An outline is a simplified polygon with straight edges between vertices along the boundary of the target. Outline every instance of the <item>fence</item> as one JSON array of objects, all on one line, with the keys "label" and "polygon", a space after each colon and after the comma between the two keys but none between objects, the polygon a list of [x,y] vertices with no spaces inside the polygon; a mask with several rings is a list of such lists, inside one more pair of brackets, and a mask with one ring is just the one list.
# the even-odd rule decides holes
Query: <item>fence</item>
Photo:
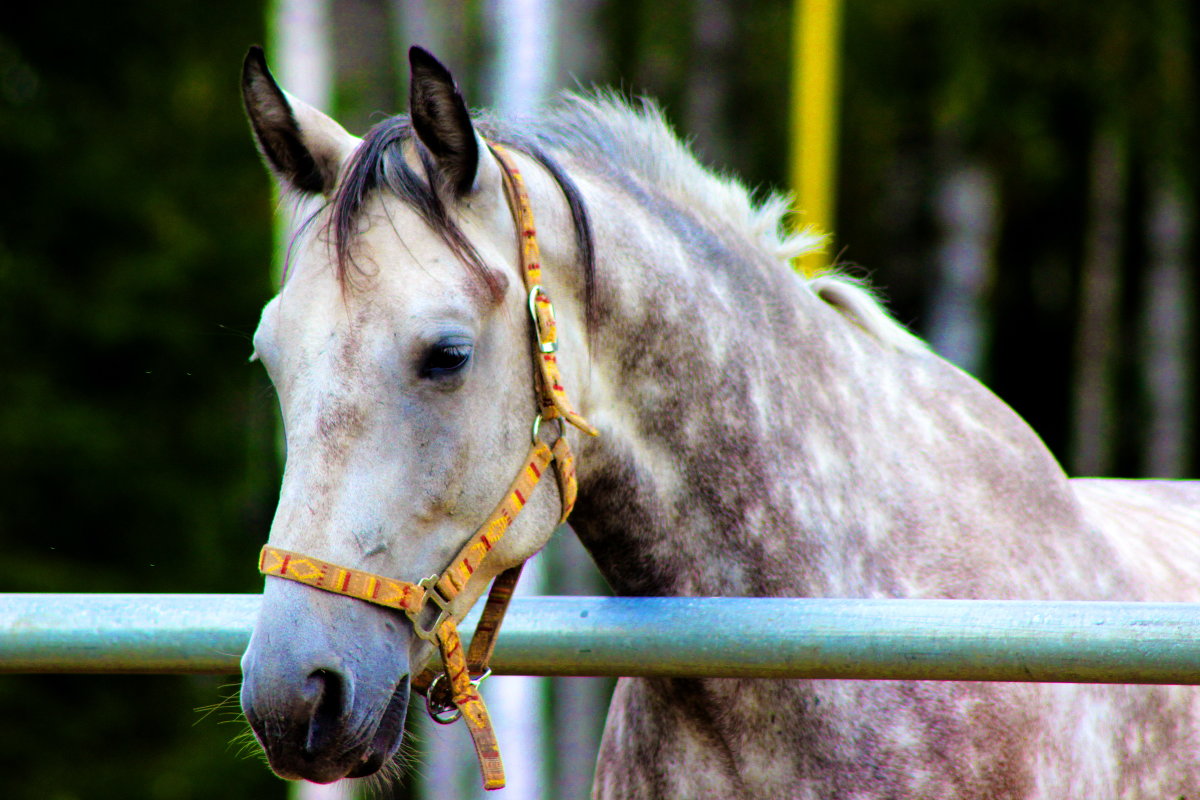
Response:
[{"label": "fence", "polygon": [[[496,674],[898,679],[1200,684],[1200,604],[736,598],[517,597],[512,604],[492,661]],[[236,673],[259,604],[257,595],[48,594],[0,594],[0,672],[153,673]],[[464,622],[465,631],[474,627],[477,611]]]}]

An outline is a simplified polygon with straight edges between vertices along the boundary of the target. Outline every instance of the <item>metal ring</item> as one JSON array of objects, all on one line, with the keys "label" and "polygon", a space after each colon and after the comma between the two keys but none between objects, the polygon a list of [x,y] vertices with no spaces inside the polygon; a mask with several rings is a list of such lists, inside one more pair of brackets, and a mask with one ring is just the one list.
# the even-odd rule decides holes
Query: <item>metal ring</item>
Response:
[{"label": "metal ring", "polygon": [[[531,430],[531,441],[533,445],[539,443],[538,435],[544,418],[540,412],[535,415]],[[565,418],[560,413],[557,417],[551,418],[558,421],[560,425],[559,438],[563,438],[566,434],[567,426]]]},{"label": "metal ring", "polygon": [[483,673],[477,678],[470,681],[473,688],[478,689],[484,680],[492,675],[492,671],[490,667],[487,667]]},{"label": "metal ring", "polygon": [[446,725],[452,724],[462,716],[462,711],[457,706],[444,704],[433,700],[437,684],[447,674],[443,672],[438,674],[430,684],[425,695],[427,712],[431,719],[439,724]]}]

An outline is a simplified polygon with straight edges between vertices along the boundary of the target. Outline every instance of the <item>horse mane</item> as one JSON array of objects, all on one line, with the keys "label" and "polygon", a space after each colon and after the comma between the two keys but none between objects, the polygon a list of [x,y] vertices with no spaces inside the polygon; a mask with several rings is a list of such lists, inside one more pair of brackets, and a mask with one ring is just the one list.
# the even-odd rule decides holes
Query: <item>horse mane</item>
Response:
[{"label": "horse mane", "polygon": [[[760,200],[737,178],[720,174],[703,165],[689,147],[674,134],[658,105],[646,98],[633,103],[611,91],[597,90],[586,93],[567,93],[535,119],[503,121],[485,112],[476,115],[477,126],[486,138],[520,150],[543,165],[560,188],[570,208],[579,258],[583,272],[585,315],[589,334],[596,326],[594,243],[587,208],[579,191],[554,154],[563,153],[578,161],[582,153],[590,168],[628,187],[631,174],[663,197],[701,218],[710,231],[732,234],[767,257],[760,260],[790,271],[793,259],[822,249],[825,238],[810,228],[792,230],[786,221],[790,206],[787,196],[773,191]],[[443,240],[494,297],[500,292],[493,276],[448,211],[437,187],[413,170],[403,156],[402,146],[415,137],[408,116],[399,114],[373,126],[343,172],[328,221],[333,236],[339,280],[346,286],[354,263],[352,247],[358,228],[358,216],[372,190],[385,189],[409,205]],[[921,349],[924,345],[894,320],[866,283],[834,269],[803,279],[810,291],[882,342],[898,349]],[[436,174],[430,157],[423,147],[418,149],[425,176]]]},{"label": "horse mane", "polygon": [[[381,121],[370,129],[344,169],[336,191],[330,202],[331,211],[328,222],[336,255],[337,277],[344,288],[352,279],[351,267],[355,265],[352,248],[358,233],[358,217],[372,192],[385,189],[411,207],[445,242],[451,250],[496,300],[500,298],[501,288],[469,240],[452,218],[435,182],[419,175],[405,160],[402,146],[416,137],[410,121],[406,115],[398,115]],[[422,147],[417,149],[426,177],[437,173],[429,153]]]},{"label": "horse mane", "polygon": [[720,174],[701,163],[687,143],[676,136],[657,103],[644,97],[631,102],[612,91],[596,90],[587,94],[567,93],[549,113],[536,135],[555,149],[590,152],[589,164],[609,172],[634,173],[661,195],[699,215],[715,230],[737,230],[747,235],[779,261],[820,250],[825,237],[808,228],[786,233],[783,221],[789,207],[788,197],[773,192],[757,203],[751,191],[736,178]]},{"label": "horse mane", "polygon": [[[534,125],[528,127],[537,143],[553,152],[584,153],[590,169],[603,171],[607,177],[620,183],[634,173],[644,186],[653,186],[656,193],[703,219],[705,226],[714,231],[736,231],[742,239],[765,255],[764,263],[792,272],[795,258],[822,250],[827,238],[810,227],[795,229],[787,220],[791,205],[789,196],[773,191],[760,200],[737,178],[719,173],[702,164],[687,143],[676,136],[658,104],[645,97],[632,102],[610,90],[595,90],[585,93],[568,93]],[[866,281],[847,274],[843,269],[832,267],[822,273],[802,279],[812,293],[886,345],[903,350],[924,349],[925,345],[895,320]]]}]

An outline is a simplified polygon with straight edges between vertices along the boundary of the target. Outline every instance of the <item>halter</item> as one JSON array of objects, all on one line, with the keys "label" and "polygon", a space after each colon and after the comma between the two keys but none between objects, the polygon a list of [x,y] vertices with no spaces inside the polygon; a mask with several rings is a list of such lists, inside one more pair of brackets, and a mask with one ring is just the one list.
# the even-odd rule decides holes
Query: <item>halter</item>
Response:
[{"label": "halter", "polygon": [[[427,709],[434,720],[447,725],[461,717],[466,721],[480,765],[485,790],[505,786],[504,770],[491,720],[478,688],[490,671],[487,666],[495,645],[495,638],[523,564],[505,570],[494,581],[468,651],[464,654],[451,604],[508,529],[551,463],[555,466],[562,505],[560,524],[570,515],[577,493],[574,460],[565,435],[567,422],[593,437],[599,432],[574,411],[566,395],[557,362],[557,331],[552,304],[541,284],[540,256],[533,215],[523,177],[509,154],[497,145],[488,145],[502,167],[507,198],[516,225],[520,246],[520,259],[534,331],[538,407],[531,432],[532,444],[525,462],[502,501],[440,574],[431,575],[415,584],[397,580],[266,545],[259,556],[259,572],[405,612],[417,636],[438,646],[443,670],[428,668],[411,681],[414,690],[426,696]],[[560,419],[559,436],[550,447],[538,437],[542,421]]]}]

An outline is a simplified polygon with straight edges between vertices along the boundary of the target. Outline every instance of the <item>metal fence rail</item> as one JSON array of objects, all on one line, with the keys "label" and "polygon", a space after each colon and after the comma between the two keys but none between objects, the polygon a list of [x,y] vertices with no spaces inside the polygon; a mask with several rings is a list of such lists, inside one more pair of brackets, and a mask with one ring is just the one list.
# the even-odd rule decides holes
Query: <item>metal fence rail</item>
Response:
[{"label": "metal fence rail", "polygon": [[[496,674],[898,679],[1200,684],[1200,604],[815,599],[520,597],[514,599],[492,660]],[[260,601],[257,595],[43,594],[0,594],[0,672],[236,673]],[[471,630],[476,618],[472,614],[463,625]]]}]

